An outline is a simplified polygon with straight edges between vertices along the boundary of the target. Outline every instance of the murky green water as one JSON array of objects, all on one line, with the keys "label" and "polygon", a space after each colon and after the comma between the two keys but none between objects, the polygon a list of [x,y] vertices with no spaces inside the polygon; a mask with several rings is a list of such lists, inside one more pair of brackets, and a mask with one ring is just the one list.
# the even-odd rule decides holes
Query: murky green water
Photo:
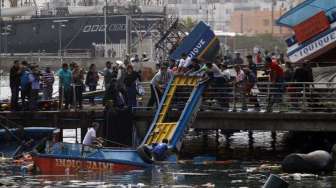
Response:
[{"label": "murky green water", "polygon": [[[10,162],[0,163],[0,186],[7,187],[241,187],[262,187],[270,173],[279,175],[289,182],[291,187],[300,187],[304,188],[313,187],[336,187],[336,176],[332,174],[326,175],[292,174],[285,174],[275,166],[280,164],[281,159],[289,152],[290,147],[284,143],[287,133],[283,132],[278,133],[272,137],[271,132],[256,132],[252,133],[253,139],[248,139],[250,133],[242,131],[226,135],[220,133],[218,145],[217,146],[214,133],[208,133],[208,143],[203,143],[204,138],[202,135],[192,134],[186,137],[186,145],[184,155],[189,157],[204,154],[209,154],[216,155],[219,160],[226,161],[221,164],[160,164],[150,169],[115,173],[111,172],[107,173],[102,173],[82,172],[78,174],[69,176],[57,176],[33,174],[27,174],[23,176],[19,166],[15,166]],[[307,142],[307,139],[301,139]]]},{"label": "murky green water", "polygon": [[261,170],[257,170],[260,166],[260,162],[236,162],[238,163],[223,165],[176,165],[170,164],[157,166],[151,169],[118,173],[81,173],[69,176],[57,176],[31,175],[21,176],[19,171],[12,175],[8,170],[7,172],[2,170],[1,174],[0,183],[2,186],[15,187],[261,187],[264,183],[270,173],[278,174],[289,182],[292,185],[289,187],[332,187],[336,186],[336,178],[333,176],[326,176],[295,174],[287,175],[277,171]]}]

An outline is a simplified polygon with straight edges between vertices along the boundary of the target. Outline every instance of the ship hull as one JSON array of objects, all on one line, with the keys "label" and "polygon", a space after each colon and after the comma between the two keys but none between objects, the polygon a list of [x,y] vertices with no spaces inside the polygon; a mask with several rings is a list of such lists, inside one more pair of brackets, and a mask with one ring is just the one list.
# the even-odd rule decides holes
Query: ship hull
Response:
[{"label": "ship hull", "polygon": [[[93,52],[97,44],[103,45],[105,42],[105,32],[104,15],[93,15],[91,16],[76,16],[54,17],[35,17],[25,20],[6,21],[1,23],[5,34],[0,35],[0,53],[10,54],[31,53],[41,53],[41,55],[51,53],[57,53],[61,50],[63,52],[70,52],[74,51],[85,52],[89,51]],[[128,41],[127,36],[132,39],[137,37],[137,32],[148,32],[146,36],[150,35],[150,33],[158,30],[156,22],[163,19],[162,15],[108,15],[106,21],[107,25],[106,29],[107,45],[118,44],[126,45]],[[131,20],[136,20],[136,26],[131,27]]]},{"label": "ship hull", "polygon": [[[1,53],[57,53],[60,48],[60,42],[61,40],[62,50],[73,49],[93,49],[95,44],[104,44],[104,38],[105,29],[104,24],[104,16],[79,16],[77,17],[57,17],[37,18],[33,18],[29,20],[7,22],[3,23],[3,27],[7,30],[6,35],[1,36]],[[121,15],[119,16],[107,16],[107,43],[126,43],[126,22],[127,16]]]}]

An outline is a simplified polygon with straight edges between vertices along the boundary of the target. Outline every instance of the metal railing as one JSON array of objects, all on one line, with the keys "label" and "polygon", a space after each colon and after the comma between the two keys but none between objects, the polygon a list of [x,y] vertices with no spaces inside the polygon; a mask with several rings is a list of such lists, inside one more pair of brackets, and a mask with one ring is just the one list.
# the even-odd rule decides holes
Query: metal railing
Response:
[{"label": "metal railing", "polygon": [[[209,82],[208,86],[203,95],[203,100],[201,110],[206,111],[217,111],[238,112],[242,111],[279,112],[336,112],[336,83],[325,82],[313,83],[299,83],[295,82],[291,83],[279,83],[275,84],[268,82],[259,82],[253,86],[248,84],[219,83]],[[139,84],[141,84],[145,91],[145,95],[137,97],[137,107],[133,109],[136,111],[155,109],[155,106],[148,106],[148,103],[151,96],[150,82],[144,82]],[[177,91],[170,109],[172,111],[178,111],[183,109],[190,96],[190,91],[187,89],[181,89]],[[53,90],[58,93],[58,88]]]},{"label": "metal railing", "polygon": [[[201,110],[208,111],[226,111],[231,112],[244,111],[277,112],[294,112],[298,111],[307,112],[332,112],[336,111],[336,83],[310,83],[306,82],[302,83],[295,82],[291,83],[280,83],[260,82],[254,85],[248,84],[241,84],[225,83],[221,84],[209,83],[207,88],[203,95],[203,100]],[[177,92],[170,110],[175,111],[181,110],[184,108],[185,102],[190,96],[190,92],[181,90]],[[138,106],[135,110],[147,109],[146,101],[142,100],[138,100]],[[150,95],[150,90],[146,89],[146,95]],[[146,88],[149,88],[149,83],[143,83],[143,85],[147,85]],[[142,97],[147,99],[149,97]]]}]

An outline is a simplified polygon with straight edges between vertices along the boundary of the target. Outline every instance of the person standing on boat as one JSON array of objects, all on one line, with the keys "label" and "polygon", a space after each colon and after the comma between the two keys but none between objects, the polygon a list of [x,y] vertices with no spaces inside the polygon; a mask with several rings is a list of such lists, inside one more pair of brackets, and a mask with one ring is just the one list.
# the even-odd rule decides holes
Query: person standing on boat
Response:
[{"label": "person standing on boat", "polygon": [[11,107],[12,111],[17,111],[18,109],[19,92],[20,90],[20,76],[21,72],[20,65],[18,60],[16,60],[15,59],[14,64],[10,70],[10,79],[11,97]]},{"label": "person standing on boat", "polygon": [[46,67],[45,72],[42,73],[42,78],[43,94],[43,100],[51,100],[52,98],[53,90],[54,78],[54,74],[51,72],[50,67]]},{"label": "person standing on boat", "polygon": [[[85,84],[89,87],[89,91],[96,91],[97,85],[98,85],[99,77],[98,73],[96,69],[96,65],[95,64],[91,64],[89,68],[89,70],[86,76]],[[90,99],[90,103],[93,105],[95,105],[94,98],[95,97],[91,97]]]},{"label": "person standing on boat", "polygon": [[72,72],[69,70],[68,65],[67,63],[63,63],[62,68],[58,73],[59,79],[59,92],[61,97],[63,93],[65,108],[65,109],[69,109],[69,105],[71,102],[71,88],[72,76]]},{"label": "person standing on boat", "polygon": [[96,122],[94,122],[93,124],[92,122],[92,127],[88,129],[88,130],[83,140],[83,145],[92,145],[98,140],[96,134],[97,136],[97,132],[100,126],[100,124]]}]

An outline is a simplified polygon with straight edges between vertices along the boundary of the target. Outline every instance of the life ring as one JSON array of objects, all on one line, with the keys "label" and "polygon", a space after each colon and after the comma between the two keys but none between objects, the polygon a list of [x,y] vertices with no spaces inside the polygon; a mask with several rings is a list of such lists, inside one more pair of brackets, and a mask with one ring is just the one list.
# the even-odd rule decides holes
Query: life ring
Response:
[{"label": "life ring", "polygon": [[149,147],[146,145],[142,145],[137,148],[137,152],[143,161],[147,163],[151,163],[149,164],[153,163],[152,156],[152,154]]}]

